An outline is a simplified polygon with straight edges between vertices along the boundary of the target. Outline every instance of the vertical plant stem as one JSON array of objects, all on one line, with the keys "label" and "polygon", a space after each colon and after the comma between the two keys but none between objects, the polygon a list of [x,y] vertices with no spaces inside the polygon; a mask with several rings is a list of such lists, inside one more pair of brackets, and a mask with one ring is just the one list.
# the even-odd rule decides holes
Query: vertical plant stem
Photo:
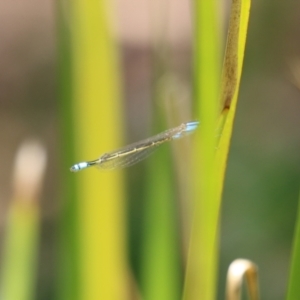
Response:
[{"label": "vertical plant stem", "polygon": [[78,250],[79,246],[78,231],[78,199],[76,189],[76,177],[70,176],[69,167],[75,160],[75,138],[74,127],[75,119],[72,113],[73,99],[73,60],[74,62],[71,40],[71,8],[69,3],[64,1],[57,1],[57,25],[58,47],[59,96],[60,129],[61,147],[61,172],[63,180],[63,186],[61,198],[62,206],[62,212],[60,216],[59,233],[59,244],[57,290],[57,297],[62,300],[69,299],[78,300],[80,296],[79,289],[80,289],[79,278],[79,257]]},{"label": "vertical plant stem", "polygon": [[1,295],[1,299],[25,300],[29,300],[33,299],[34,295],[36,281],[39,233],[39,225],[40,213],[36,203],[28,205],[22,203],[23,200],[28,201],[28,199],[20,199],[19,197],[18,202],[12,204],[9,214],[4,251],[2,274]]},{"label": "vertical plant stem", "polygon": [[214,183],[214,177],[215,171],[214,164],[215,142],[215,126],[217,113],[219,90],[220,66],[220,51],[217,15],[217,1],[201,1],[195,0],[194,5],[194,76],[195,99],[197,108],[197,115],[200,117],[201,127],[196,137],[194,157],[194,183],[195,187],[194,210],[191,239],[187,265],[184,293],[184,299],[187,300],[197,299],[210,300],[215,298],[216,275],[218,223],[219,201],[215,196]]},{"label": "vertical plant stem", "polygon": [[[185,299],[214,299],[217,263],[218,230],[219,214],[224,180],[227,160],[233,124],[242,69],[250,9],[250,0],[233,0],[232,6],[224,65],[221,82],[220,97],[220,103],[216,101],[218,97],[219,73],[218,44],[217,40],[215,16],[212,12],[215,8],[212,1],[200,1],[198,18],[204,21],[196,27],[196,32],[200,32],[199,43],[196,35],[195,43],[196,47],[195,55],[198,60],[196,64],[196,94],[199,101],[199,113],[202,127],[197,142],[196,152],[194,157],[196,169],[196,179],[200,178],[195,190],[195,212],[187,272],[185,291]],[[220,109],[220,114],[215,113]],[[214,128],[218,129],[217,134]]]},{"label": "vertical plant stem", "polygon": [[[93,1],[75,0],[70,6],[64,7],[66,13],[66,25],[70,27],[71,80],[67,78],[63,84],[71,84],[72,89],[70,93],[72,100],[61,104],[64,111],[62,124],[70,129],[65,132],[71,134],[72,138],[66,137],[72,144],[64,149],[72,151],[73,163],[84,160],[95,159],[102,153],[116,148],[121,145],[122,129],[122,107],[120,99],[120,86],[117,66],[118,62],[117,54],[109,28],[108,17],[109,2],[91,0]],[[74,176],[75,180],[69,199],[64,204],[68,211],[68,205],[73,206],[76,199],[74,208],[69,210],[68,219],[63,222],[64,232],[73,235],[76,240],[73,244],[78,248],[77,260],[71,262],[78,265],[74,268],[66,263],[65,267],[71,267],[78,271],[76,291],[75,299],[127,299],[125,229],[125,206],[122,173],[117,171],[111,172],[99,172],[95,169],[89,169],[76,174],[64,172],[64,176],[69,177]],[[64,295],[65,299],[73,299],[74,293],[69,289]],[[73,254],[72,244],[66,245],[65,253]],[[70,274],[67,269],[62,271]],[[67,279],[63,284],[68,284]]]},{"label": "vertical plant stem", "polygon": [[291,265],[289,281],[288,286],[287,296],[286,299],[289,300],[296,299],[300,298],[300,287],[299,283],[300,277],[300,198],[299,196],[298,209],[297,220],[296,225],[293,244],[293,248],[292,257],[290,265]]},{"label": "vertical plant stem", "polygon": [[155,155],[155,160],[149,160],[148,167],[145,212],[145,229],[143,241],[142,275],[143,283],[143,299],[148,300],[174,300],[179,299],[180,291],[180,273],[178,249],[178,239],[176,227],[176,201],[173,183],[173,177],[170,171],[171,160],[169,148],[163,147]]},{"label": "vertical plant stem", "polygon": [[40,219],[39,198],[45,170],[46,162],[46,154],[44,148],[37,142],[29,141],[21,146],[16,157],[14,177],[14,193],[9,210],[5,235],[1,274],[1,299],[14,300],[29,300],[35,297],[39,242]]},{"label": "vertical plant stem", "polygon": [[[155,154],[154,159],[149,159],[147,165],[146,188],[144,218],[145,229],[143,238],[142,277],[143,300],[175,300],[179,299],[181,289],[180,278],[178,231],[176,204],[176,193],[174,187],[174,177],[172,173],[172,159],[170,155],[170,147],[164,146]],[[164,111],[166,97],[165,84],[163,88],[161,81],[169,71],[169,52],[167,31],[170,3],[167,1],[156,0],[151,2],[151,28],[153,35],[153,52],[152,61],[153,80],[152,84],[154,117],[153,122],[157,132],[162,131],[165,127],[167,115],[170,111]]]}]

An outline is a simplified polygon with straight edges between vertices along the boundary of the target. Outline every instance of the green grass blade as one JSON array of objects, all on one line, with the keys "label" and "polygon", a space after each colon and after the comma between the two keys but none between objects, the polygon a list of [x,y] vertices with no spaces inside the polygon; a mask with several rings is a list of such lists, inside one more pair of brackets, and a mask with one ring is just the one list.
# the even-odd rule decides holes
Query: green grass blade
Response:
[{"label": "green grass blade", "polygon": [[290,273],[288,286],[288,290],[286,299],[288,300],[299,299],[300,297],[300,284],[299,286],[300,278],[300,198],[299,196],[298,210],[296,226],[295,230],[294,241],[291,263],[290,269]]},{"label": "green grass blade", "polygon": [[[95,169],[86,170],[76,174],[68,172],[71,164],[84,160],[94,159],[103,153],[121,146],[122,128],[122,107],[120,99],[120,93],[118,71],[118,59],[116,49],[109,28],[107,5],[106,1],[87,1],[77,0],[64,7],[65,26],[69,26],[71,59],[69,76],[64,76],[62,85],[71,84],[71,90],[67,93],[73,101],[62,99],[61,105],[64,112],[62,123],[64,127],[63,133],[72,135],[64,138],[72,144],[65,148],[73,159],[68,158],[68,166],[63,161],[65,168],[64,177],[74,177],[73,181],[67,179],[65,183],[72,183],[72,188],[67,188],[70,192],[68,199],[65,199],[64,208],[69,212],[64,221],[62,230],[68,239],[68,233],[74,237],[72,244],[65,244],[64,252],[77,259],[68,264],[61,263],[61,272],[70,275],[70,271],[63,268],[71,268],[78,272],[73,282],[76,294],[69,289],[60,289],[65,294],[59,296],[64,299],[115,299],[126,299],[126,266],[124,190],[123,185],[122,173],[118,171],[110,172],[100,172]],[[67,276],[61,285],[68,285]],[[73,250],[77,251],[74,256]]]},{"label": "green grass blade", "polygon": [[[170,149],[171,144],[162,146],[152,159],[150,158],[147,163],[145,196],[143,244],[142,261],[142,295],[144,300],[179,300],[180,298],[182,287],[181,265],[179,255],[178,213],[177,208],[178,202],[178,198],[176,194],[175,177],[172,169],[173,165],[171,149]],[[152,87],[154,117],[153,122],[156,133],[173,126],[168,126],[166,121],[179,113],[176,109],[172,110],[172,103],[177,102],[169,96],[174,88],[174,82],[167,84],[166,75],[170,72],[171,58],[169,41],[167,36],[168,20],[170,9],[170,3],[164,3],[157,1],[163,21],[159,24],[153,23],[151,28],[153,33],[153,49],[152,64],[153,78]],[[151,14],[152,20],[156,19],[154,12]],[[172,124],[175,126],[180,124]]]},{"label": "green grass blade", "polygon": [[3,246],[1,276],[1,299],[14,300],[29,300],[34,299],[35,295],[37,279],[37,273],[40,225],[40,212],[39,201],[41,186],[43,180],[46,163],[46,154],[44,149],[37,142],[28,142],[21,147],[17,156],[14,175],[14,194],[9,209]]},{"label": "green grass blade", "polygon": [[146,178],[147,182],[145,202],[143,243],[142,264],[142,285],[143,299],[148,300],[174,300],[179,299],[181,287],[180,282],[180,270],[179,263],[178,242],[176,218],[176,200],[174,188],[174,179],[170,168],[171,164],[170,148],[165,145],[155,153],[154,159],[149,159]]},{"label": "green grass blade", "polygon": [[[172,168],[172,153],[169,145],[163,145],[147,163],[146,186],[145,191],[144,222],[142,262],[142,295],[144,300],[176,300],[180,298],[182,286],[180,280],[180,272],[179,249],[177,205],[176,188]],[[154,81],[153,86],[153,92],[155,115],[153,123],[157,133],[168,127],[164,120],[171,114],[168,105],[166,110],[162,110],[163,104],[166,100],[166,95],[170,88],[162,80],[167,71],[167,59],[164,55],[162,48],[168,48],[164,40],[158,40],[156,50],[153,60]]]},{"label": "green grass blade", "polygon": [[197,114],[201,123],[201,127],[196,135],[195,142],[194,163],[195,173],[194,171],[195,185],[194,212],[190,245],[187,266],[183,298],[186,300],[201,299],[205,300],[210,299],[214,299],[215,294],[216,268],[216,218],[215,214],[217,210],[213,187],[214,170],[213,165],[214,159],[215,139],[214,134],[217,110],[217,105],[219,93],[220,63],[220,49],[218,32],[217,27],[217,1],[195,1],[194,3],[195,34],[194,39],[195,99],[197,106]]},{"label": "green grass blade", "polygon": [[57,18],[58,56],[59,88],[59,112],[61,147],[61,175],[63,179],[63,187],[60,200],[64,203],[68,203],[64,208],[60,216],[59,225],[59,253],[58,258],[59,264],[59,268],[57,280],[57,298],[62,299],[70,299],[75,300],[79,299],[79,258],[78,249],[79,245],[78,236],[78,212],[78,199],[76,191],[76,184],[74,176],[70,176],[69,167],[75,161],[74,132],[74,125],[75,121],[72,113],[73,89],[73,69],[72,65],[74,60],[72,52],[70,18],[68,11],[71,7],[63,1],[57,1]]},{"label": "green grass blade", "polygon": [[25,300],[29,300],[33,299],[35,292],[38,252],[40,211],[39,210],[36,203],[26,207],[20,203],[14,203],[12,206],[10,211],[6,235],[3,262],[1,292],[1,299]]},{"label": "green grass blade", "polygon": [[243,63],[248,25],[251,2],[250,0],[234,0],[232,5],[227,42],[227,46],[225,55],[221,86],[221,114],[218,120],[218,141],[216,155],[216,183],[217,197],[221,199],[225,174],[233,126],[237,103]]},{"label": "green grass blade", "polygon": [[[184,299],[204,299],[210,300],[215,298],[216,292],[216,281],[219,213],[227,159],[234,117],[241,74],[249,14],[250,0],[243,1],[235,0],[233,3],[227,45],[221,82],[221,114],[216,114],[220,106],[218,102],[219,71],[218,42],[216,26],[216,10],[215,3],[211,1],[200,1],[201,5],[197,6],[197,19],[203,19],[201,24],[196,23],[196,36],[195,40],[196,50],[195,54],[197,63],[196,64],[195,84],[201,125],[201,129],[196,139],[195,166],[195,175],[196,180],[195,185],[195,210],[186,277]],[[217,138],[215,130],[216,122],[218,131]]]}]

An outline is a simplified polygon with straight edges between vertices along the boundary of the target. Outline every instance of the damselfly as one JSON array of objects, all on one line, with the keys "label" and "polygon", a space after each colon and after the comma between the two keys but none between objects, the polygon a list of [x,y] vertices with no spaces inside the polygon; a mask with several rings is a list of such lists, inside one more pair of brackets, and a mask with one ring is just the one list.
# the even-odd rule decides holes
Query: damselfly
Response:
[{"label": "damselfly", "polygon": [[71,172],[76,172],[81,170],[92,166],[96,166],[102,169],[112,169],[126,167],[130,166],[142,160],[152,153],[157,147],[165,142],[181,138],[193,132],[198,128],[199,122],[197,121],[190,122],[184,123],[179,126],[165,131],[147,139],[131,144],[125,147],[112,152],[103,154],[100,158],[90,161],[77,163],[70,168]]}]

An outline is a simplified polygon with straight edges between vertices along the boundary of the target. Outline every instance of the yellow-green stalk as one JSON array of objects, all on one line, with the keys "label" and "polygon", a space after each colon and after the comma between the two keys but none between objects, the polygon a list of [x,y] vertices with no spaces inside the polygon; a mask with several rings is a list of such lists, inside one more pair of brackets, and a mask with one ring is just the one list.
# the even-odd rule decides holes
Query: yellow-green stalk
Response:
[{"label": "yellow-green stalk", "polygon": [[[75,0],[72,6],[72,23],[73,71],[73,82],[74,100],[72,108],[75,143],[75,156],[77,160],[92,159],[105,152],[121,145],[123,131],[122,124],[123,119],[117,64],[117,55],[111,34],[109,24],[107,3],[103,1],[93,1]],[[79,216],[78,220],[79,240],[80,280],[82,299],[126,299],[126,290],[125,263],[126,255],[124,218],[125,208],[122,174],[118,172],[101,172],[91,169],[78,174],[70,174],[70,176],[77,176],[78,210]]]},{"label": "yellow-green stalk", "polygon": [[[62,229],[67,240],[71,234],[74,238],[69,245],[65,243],[64,248],[64,258],[61,263],[61,272],[67,274],[63,279],[60,297],[64,299],[126,299],[127,295],[126,266],[126,234],[124,218],[125,212],[125,204],[123,180],[122,174],[118,171],[108,172],[100,172],[95,169],[89,169],[75,174],[68,171],[72,163],[96,158],[103,153],[116,148],[122,145],[123,127],[123,120],[118,67],[118,57],[109,22],[110,10],[109,2],[101,1],[93,1],[75,0],[65,6],[61,6],[61,18],[64,18],[63,26],[67,33],[69,45],[65,45],[67,60],[70,59],[67,75],[62,77],[61,89],[66,97],[62,99],[63,113],[61,123],[64,128],[63,132],[72,136],[65,136],[64,141],[71,143],[62,149],[68,152],[63,157],[71,156],[74,160],[63,171],[65,182],[71,185],[73,189],[67,188],[69,192],[69,198],[64,200],[63,208],[68,211],[62,223]],[[65,270],[63,264],[78,273],[72,280],[73,284],[66,288],[72,272]],[[68,92],[63,87],[69,83],[71,87]],[[68,250],[72,259],[71,265],[67,258]],[[60,59],[61,65],[65,63],[64,59]],[[61,44],[66,42],[61,39]],[[73,256],[73,251],[78,253]],[[73,176],[72,180],[68,179]]]},{"label": "yellow-green stalk", "polygon": [[2,262],[1,283],[1,299],[14,300],[29,300],[34,299],[37,279],[37,271],[40,225],[40,192],[46,164],[46,157],[45,150],[37,142],[29,142],[24,144],[20,149],[17,156],[15,165],[13,187],[13,197],[9,207],[5,233]]},{"label": "yellow-green stalk", "polygon": [[290,266],[290,270],[288,286],[287,295],[286,299],[289,300],[298,299],[300,296],[300,288],[299,284],[300,276],[300,196],[299,198],[298,209],[296,226],[295,227],[294,239],[293,244],[293,249]]},{"label": "yellow-green stalk", "polygon": [[216,299],[216,285],[218,252],[218,233],[219,215],[226,164],[229,148],[241,74],[245,45],[250,5],[250,0],[233,0],[226,51],[222,76],[220,83],[220,46],[217,25],[216,1],[200,1],[196,0],[195,19],[195,92],[199,117],[201,122],[201,129],[198,133],[194,155],[195,167],[195,199],[194,203],[195,209],[184,291],[184,300],[200,299],[207,300]]}]

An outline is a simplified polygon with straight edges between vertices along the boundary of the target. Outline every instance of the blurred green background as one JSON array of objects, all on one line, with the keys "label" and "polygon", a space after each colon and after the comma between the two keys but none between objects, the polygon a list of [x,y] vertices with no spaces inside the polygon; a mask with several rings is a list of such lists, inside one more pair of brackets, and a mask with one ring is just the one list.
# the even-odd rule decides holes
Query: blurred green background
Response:
[{"label": "blurred green background", "polygon": [[[258,264],[262,299],[283,299],[286,288],[299,189],[300,161],[300,92],[294,83],[293,73],[297,67],[296,63],[300,56],[300,3],[293,1],[263,1],[253,0],[241,87],[227,174],[222,210],[219,285],[219,300],[224,298],[224,282],[228,265],[234,258],[248,258]],[[60,199],[64,183],[60,166],[63,156],[60,142],[58,82],[57,51],[57,9],[54,2],[32,0],[24,2],[3,0],[0,4],[0,91],[0,141],[0,195],[1,207],[0,211],[1,239],[3,243],[8,209],[12,195],[11,182],[14,155],[21,142],[28,137],[37,136],[45,144],[49,154],[48,165],[41,201],[42,210],[38,272],[37,299],[54,299],[58,268],[58,222],[62,207]],[[163,31],[169,50],[168,71],[179,80],[183,97],[189,98],[191,87],[191,45],[192,27],[190,1],[173,1],[167,6],[167,1],[119,1],[112,6],[113,18],[116,24],[114,33],[121,60],[121,78],[125,115],[124,141],[133,141],[149,136],[152,118],[151,87],[153,76],[153,53],[161,51],[153,46],[153,39]],[[144,165],[126,170],[131,207],[129,214],[131,259],[135,272],[139,275],[138,256],[139,251],[139,225],[141,221],[139,188]],[[220,19],[226,20],[230,2],[220,4]],[[168,18],[163,17],[168,6]],[[101,131],[96,138],[101,139]]]}]

